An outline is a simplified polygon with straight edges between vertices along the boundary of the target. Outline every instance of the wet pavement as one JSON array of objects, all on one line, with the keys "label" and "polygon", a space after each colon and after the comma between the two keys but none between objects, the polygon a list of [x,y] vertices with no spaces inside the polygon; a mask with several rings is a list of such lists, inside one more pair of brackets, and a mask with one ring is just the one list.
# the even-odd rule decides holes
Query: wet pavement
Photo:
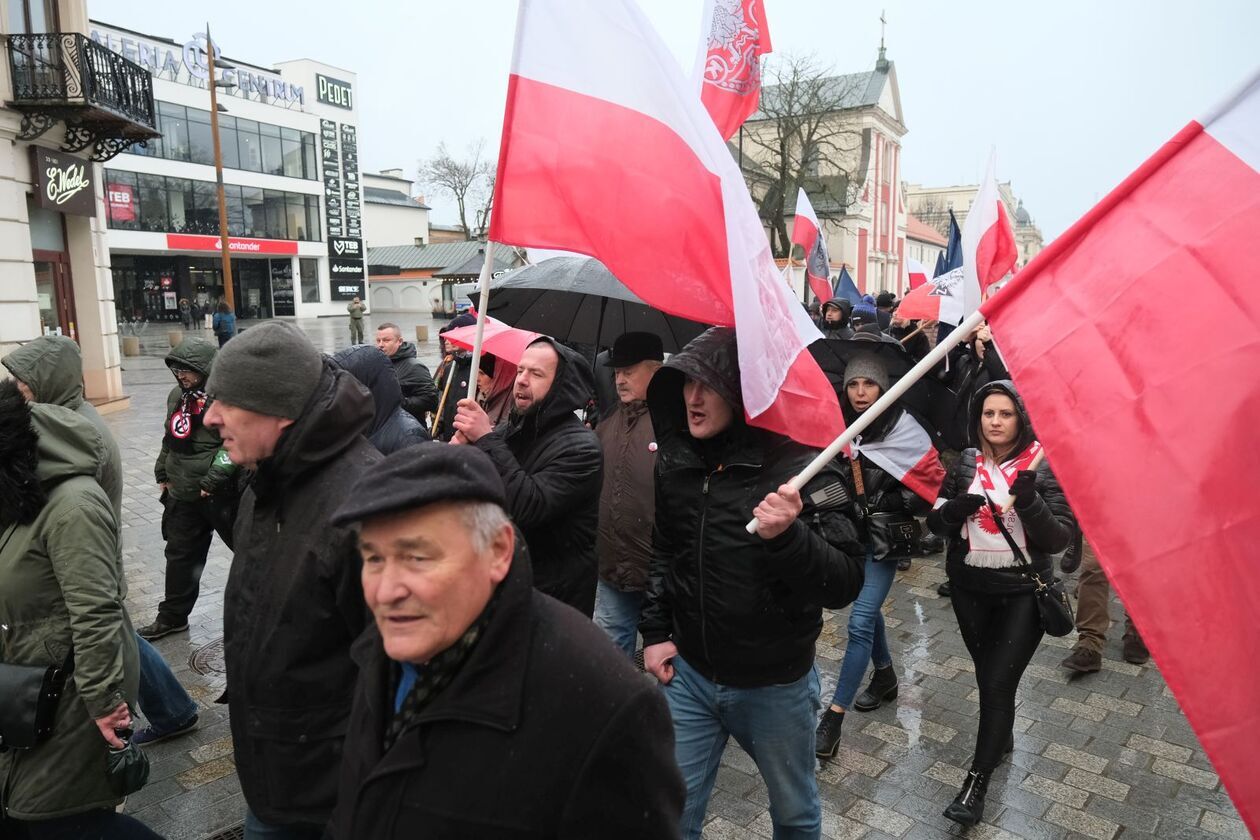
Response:
[{"label": "wet pavement", "polygon": [[[1112,627],[1100,673],[1073,679],[1059,665],[1074,640],[1046,638],[1024,677],[1018,699],[1014,754],[996,773],[990,787],[985,822],[965,833],[941,816],[969,767],[978,714],[974,674],[949,603],[935,592],[944,575],[942,556],[917,557],[908,573],[899,573],[884,610],[889,640],[901,684],[898,699],[872,713],[848,715],[838,756],[818,767],[825,837],[870,839],[943,837],[1138,840],[1145,838],[1244,838],[1248,835],[1154,663],[1137,667],[1120,659],[1120,625]],[[149,785],[127,801],[126,810],[169,838],[203,838],[240,824],[246,807],[235,775],[225,707],[214,704],[224,687],[220,647],[222,602],[230,555],[216,536],[189,631],[155,643],[200,707],[200,726],[194,733],[147,748],[153,766]],[[124,547],[131,615],[137,626],[151,620],[162,597],[164,558],[160,529],[161,509],[151,467],[159,449],[166,395],[173,381],[160,359],[170,347],[165,328],[150,327],[142,337],[142,356],[124,358],[123,382],[132,407],[106,416],[122,447],[125,472]],[[732,744],[726,751],[703,835],[709,838],[770,838],[767,792],[750,758]],[[829,614],[817,649],[825,699],[830,697],[844,648],[847,610]],[[392,314],[369,318],[366,337],[370,342],[375,324],[393,319],[413,341],[417,323],[431,327],[429,342],[418,345],[420,359],[434,368],[438,360],[436,333],[442,322]],[[346,318],[299,320],[316,346],[328,353],[348,343]],[[1123,622],[1122,607],[1112,600],[1112,620]]]}]

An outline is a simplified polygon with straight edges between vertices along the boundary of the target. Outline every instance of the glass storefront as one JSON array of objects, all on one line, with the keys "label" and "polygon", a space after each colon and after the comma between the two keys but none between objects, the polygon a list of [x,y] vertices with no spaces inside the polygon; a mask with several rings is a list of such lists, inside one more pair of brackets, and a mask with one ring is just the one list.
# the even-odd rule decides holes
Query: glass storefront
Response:
[{"label": "glass storefront", "polygon": [[[164,321],[176,322],[180,321],[179,300],[187,298],[199,318],[213,312],[224,297],[221,261],[216,257],[113,255],[111,259],[117,315],[120,323]],[[241,320],[262,319],[295,314],[292,258],[270,259],[235,258],[231,261],[236,315]]]}]

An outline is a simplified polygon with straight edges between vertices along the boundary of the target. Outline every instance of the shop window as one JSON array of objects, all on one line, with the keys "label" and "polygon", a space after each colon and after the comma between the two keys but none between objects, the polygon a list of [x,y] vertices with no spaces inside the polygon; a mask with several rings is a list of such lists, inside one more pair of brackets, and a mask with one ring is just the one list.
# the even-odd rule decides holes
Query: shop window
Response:
[{"label": "shop window", "polygon": [[241,168],[235,117],[224,114],[218,114],[220,144],[223,167],[237,169]]},{"label": "shop window", "polygon": [[136,230],[140,228],[139,219],[139,181],[136,173],[113,170],[105,170],[106,203],[108,223],[111,228]]},{"label": "shop window", "polygon": [[166,231],[170,229],[165,180],[162,176],[142,174],[138,176],[140,193],[139,220],[140,229],[150,231]]},{"label": "shop window", "polygon": [[287,227],[286,204],[286,194],[280,191],[264,190],[264,202],[266,214],[266,237],[274,239],[286,239],[290,238]]},{"label": "shop window", "polygon": [[322,238],[320,216],[320,201],[318,196],[312,195],[305,195],[306,227],[307,239],[310,241],[318,241]]},{"label": "shop window", "polygon": [[266,221],[263,190],[261,188],[241,187],[245,216],[246,235],[253,237],[266,237]]},{"label": "shop window", "polygon": [[259,125],[261,137],[262,153],[262,171],[267,174],[278,175],[284,175],[282,147],[279,127],[262,123]]},{"label": "shop window", "polygon": [[216,184],[211,182],[192,181],[194,204],[190,221],[186,229],[191,232],[204,234],[219,235],[217,189]]},{"label": "shop window", "polygon": [[289,177],[300,178],[304,177],[303,170],[303,156],[301,142],[301,133],[295,129],[281,128],[281,134],[283,165],[283,174]]},{"label": "shop window", "polygon": [[304,131],[301,135],[301,141],[304,163],[304,177],[308,179],[318,179],[318,162],[317,149],[315,139],[315,135]]},{"label": "shop window", "polygon": [[246,218],[245,209],[242,197],[242,188],[238,185],[225,185],[224,190],[229,232],[229,236],[248,236],[246,229]]},{"label": "shop window", "polygon": [[262,148],[258,122],[237,118],[237,128],[239,148],[239,162],[242,169],[249,171],[262,172]]},{"label": "shop window", "polygon": [[195,163],[214,166],[213,138],[208,111],[188,108],[188,126],[190,150],[190,160]]},{"label": "shop window", "polygon": [[162,134],[164,157],[175,160],[188,161],[190,157],[190,147],[186,109],[182,106],[159,101],[159,130]]},{"label": "shop window", "polygon": [[307,239],[305,206],[302,194],[287,193],[286,204],[287,230],[291,239],[303,240]]},{"label": "shop window", "polygon": [[303,258],[299,260],[300,286],[301,299],[303,303],[320,303],[320,285],[318,279],[318,261],[314,259]]}]

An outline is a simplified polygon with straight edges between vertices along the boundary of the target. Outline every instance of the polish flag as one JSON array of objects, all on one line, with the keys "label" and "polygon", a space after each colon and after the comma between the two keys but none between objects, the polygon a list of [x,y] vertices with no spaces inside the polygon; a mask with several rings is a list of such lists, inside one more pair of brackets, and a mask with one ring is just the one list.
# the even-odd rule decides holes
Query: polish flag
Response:
[{"label": "polish flag", "polygon": [[[1260,538],[1260,495],[1253,482],[1260,469],[1256,419],[1260,414],[1260,288],[1256,283],[1253,254],[1260,237],[1260,73],[1219,110],[1189,125],[1019,272],[1004,291],[982,307],[1064,490],[1092,546],[1250,831],[1260,837],[1260,670],[1256,662],[1260,647],[1260,579],[1256,559]],[[1189,296],[1194,305],[1168,306]]]},{"label": "polish flag", "polygon": [[945,474],[945,469],[928,433],[916,419],[903,410],[901,415],[889,433],[878,441],[863,444],[861,435],[850,445],[853,456],[864,455],[873,463],[929,503],[936,503]]},{"label": "polish flag", "polygon": [[963,264],[915,289],[904,298],[898,309],[898,316],[907,319],[926,319],[957,325],[980,306],[986,290],[1005,276],[1014,267],[1017,257],[1013,231],[998,189],[995,173],[995,154],[990,154],[985,177],[964,221],[962,235]]},{"label": "polish flag", "polygon": [[708,29],[707,48],[702,57],[700,69],[701,99],[724,140],[734,136],[740,127],[758,108],[761,85],[760,55],[771,53],[772,47],[764,7],[762,0],[707,0],[704,19]]},{"label": "polish flag", "polygon": [[646,303],[670,314],[737,329],[744,409],[751,423],[818,448],[830,443],[845,425],[834,391],[806,347],[821,336],[778,273],[760,220],[737,165],[709,115],[672,54],[632,0],[531,0],[520,5],[489,237],[504,244],[569,250],[598,258]]},{"label": "polish flag", "polygon": [[911,290],[917,289],[927,283],[929,279],[928,273],[926,268],[923,264],[912,258],[907,257],[908,284]]},{"label": "polish flag", "polygon": [[798,187],[798,193],[791,241],[801,246],[804,254],[805,270],[809,286],[820,303],[824,303],[834,297],[830,278],[830,263],[824,235],[821,224],[804,190]]}]

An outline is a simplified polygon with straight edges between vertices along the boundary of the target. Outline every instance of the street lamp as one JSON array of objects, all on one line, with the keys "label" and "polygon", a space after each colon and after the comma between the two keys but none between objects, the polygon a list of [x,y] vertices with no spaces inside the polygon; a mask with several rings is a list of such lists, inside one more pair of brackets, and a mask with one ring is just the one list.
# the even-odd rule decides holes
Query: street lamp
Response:
[{"label": "street lamp", "polygon": [[235,306],[231,264],[228,221],[224,187],[221,144],[218,120],[219,106],[217,100],[217,90],[221,85],[225,89],[233,87],[234,83],[216,79],[215,47],[210,35],[210,28],[207,22],[206,31],[209,88],[210,92],[210,117],[212,133],[214,161],[216,176],[222,267],[225,301],[230,311],[235,312]]}]

